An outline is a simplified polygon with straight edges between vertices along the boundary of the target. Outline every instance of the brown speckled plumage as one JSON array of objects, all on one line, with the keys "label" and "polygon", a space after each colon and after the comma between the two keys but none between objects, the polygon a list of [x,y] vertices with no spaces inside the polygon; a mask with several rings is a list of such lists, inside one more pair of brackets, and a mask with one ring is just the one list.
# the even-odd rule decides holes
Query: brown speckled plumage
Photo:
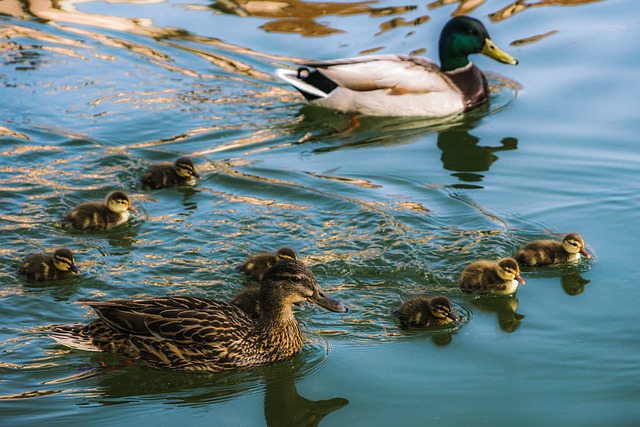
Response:
[{"label": "brown speckled plumage", "polygon": [[76,265],[73,254],[70,250],[63,248],[57,248],[50,254],[34,254],[27,256],[19,269],[19,274],[26,276],[29,280],[38,281],[60,280],[71,276],[79,271]]},{"label": "brown speckled plumage", "polygon": [[547,239],[530,242],[522,246],[516,253],[514,257],[521,265],[532,266],[542,266],[575,261],[579,260],[581,255],[590,258],[590,256],[586,250],[584,241],[580,235],[576,233],[569,233],[563,237],[562,241]]},{"label": "brown speckled plumage", "polygon": [[143,186],[155,189],[187,185],[194,182],[193,178],[200,178],[191,159],[187,157],[181,157],[173,163],[163,163],[150,166],[142,177],[141,181]]},{"label": "brown speckled plumage", "polygon": [[218,371],[269,364],[284,360],[298,353],[302,346],[302,333],[290,307],[296,301],[309,301],[335,312],[346,312],[347,308],[327,295],[319,286],[312,272],[297,260],[283,260],[265,274],[260,293],[261,314],[259,320],[253,320],[242,310],[230,303],[193,297],[166,297],[143,300],[118,299],[107,301],[85,300],[81,302],[92,307],[100,318],[88,325],[65,325],[54,327],[50,335],[60,343],[79,349],[117,353],[142,364],[156,368],[189,371]]},{"label": "brown speckled plumage", "polygon": [[445,325],[458,319],[451,311],[452,307],[449,299],[443,296],[437,296],[432,298],[418,297],[410,299],[403,303],[403,305],[392,313],[399,318],[402,327],[431,327]]},{"label": "brown speckled plumage", "polygon": [[82,230],[105,230],[110,229],[127,221],[130,216],[129,211],[136,211],[131,205],[130,200],[126,193],[119,191],[115,191],[108,194],[104,202],[88,202],[82,203],[73,208],[63,219],[63,222],[70,224],[74,228]]},{"label": "brown speckled plumage", "polygon": [[524,280],[519,276],[519,267],[515,259],[511,258],[504,258],[496,262],[485,260],[480,260],[472,263],[463,270],[458,280],[458,284],[461,289],[465,291],[472,291],[482,293],[511,294],[516,292],[518,283],[525,284]]},{"label": "brown speckled plumage", "polygon": [[284,259],[297,259],[297,254],[290,248],[284,247],[279,249],[274,253],[261,253],[251,257],[241,265],[235,268],[239,271],[245,274],[247,280],[261,282],[266,271],[278,262]]}]

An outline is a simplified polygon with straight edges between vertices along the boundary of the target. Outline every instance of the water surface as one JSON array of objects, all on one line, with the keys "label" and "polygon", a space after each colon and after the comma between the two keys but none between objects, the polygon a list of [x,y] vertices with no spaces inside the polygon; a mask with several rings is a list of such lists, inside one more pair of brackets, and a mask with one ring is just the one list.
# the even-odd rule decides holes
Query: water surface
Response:
[{"label": "water surface", "polygon": [[[309,2],[21,2],[2,1],[0,60],[0,260],[0,419],[3,425],[134,425],[305,425],[356,426],[447,423],[453,425],[636,425],[640,417],[640,336],[635,316],[639,197],[637,133],[638,12],[632,0],[547,2],[469,1],[417,4],[398,1],[317,3]],[[90,321],[91,313],[72,302],[79,298],[141,297],[179,294],[228,299],[245,286],[234,267],[252,253],[290,245],[312,269],[325,289],[351,308],[344,316],[308,306],[296,310],[307,339],[302,353],[288,363],[249,371],[202,375],[163,372],[121,364],[117,357],[66,350],[45,335],[52,324]],[[306,106],[300,95],[271,76],[276,67],[293,66],[297,58],[331,59],[368,53],[419,53],[435,58],[439,29],[451,15],[464,11],[482,19],[497,44],[521,60],[515,68],[477,57],[474,62],[487,71],[494,91],[489,106],[444,123],[410,119],[361,119],[362,127],[345,133],[349,117]],[[527,240],[559,236],[570,230],[583,234],[594,257],[574,265],[523,271],[527,284],[512,298],[473,297],[457,291],[454,279],[469,261],[508,255]],[[58,219],[78,202],[103,198],[113,188],[125,188],[140,211],[130,223],[109,232],[83,233],[60,229]],[[401,331],[390,312],[409,296],[445,294],[453,301],[461,321],[434,331]],[[83,274],[61,282],[33,284],[15,275],[26,254],[66,245],[75,252]],[[191,155],[203,177],[196,187],[148,191],[138,188],[138,177],[151,162],[175,160],[179,155]]]}]

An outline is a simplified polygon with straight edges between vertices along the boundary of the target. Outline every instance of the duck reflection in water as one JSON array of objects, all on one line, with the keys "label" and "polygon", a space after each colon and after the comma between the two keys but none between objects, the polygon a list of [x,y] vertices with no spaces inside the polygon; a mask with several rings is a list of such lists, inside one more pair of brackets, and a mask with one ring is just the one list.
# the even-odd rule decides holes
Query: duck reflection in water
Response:
[{"label": "duck reflection in water", "polygon": [[293,362],[270,366],[265,368],[265,385],[264,412],[266,423],[269,427],[284,426],[296,426],[305,427],[318,426],[327,415],[347,405],[349,401],[343,398],[334,398],[326,400],[310,400],[299,395],[294,382],[294,376],[301,366],[301,362],[291,361]]},{"label": "duck reflection in water", "polygon": [[[166,371],[153,371],[135,366],[130,362],[119,362],[107,364],[116,359],[107,355],[102,354],[93,359],[99,367],[90,368],[71,376],[44,382],[46,385],[73,382],[77,387],[80,381],[91,380],[91,386],[87,388],[87,399],[94,400],[98,389],[102,405],[117,404],[139,396],[156,396],[160,400],[182,406],[202,406],[228,399],[235,395],[240,397],[256,387],[264,380],[264,415],[267,426],[294,426],[307,427],[318,426],[325,417],[350,403],[347,399],[336,397],[325,400],[310,400],[300,395],[295,385],[295,378],[304,375],[299,372],[305,365],[304,360],[296,359],[252,371],[196,374]],[[256,424],[248,418],[253,414],[247,414],[247,424]],[[96,379],[98,386],[94,388]]]},{"label": "duck reflection in water", "polygon": [[[482,181],[484,176],[477,172],[484,172],[489,171],[490,167],[499,157],[494,154],[497,152],[517,149],[518,139],[511,137],[502,138],[499,146],[490,146],[478,145],[481,139],[468,132],[473,126],[469,123],[463,123],[457,126],[449,128],[438,133],[437,146],[442,152],[441,159],[444,169],[453,171],[452,175],[466,183]],[[472,187],[477,187],[477,185],[469,184],[464,185],[460,184],[456,186],[467,188]]]},{"label": "duck reflection in water", "polygon": [[579,274],[576,273],[572,274],[563,274],[561,279],[562,287],[567,295],[574,296],[583,293],[586,284],[590,283],[590,280],[584,278]]},{"label": "duck reflection in water", "polygon": [[498,324],[501,330],[508,333],[512,333],[519,329],[522,320],[525,316],[516,312],[518,305],[518,298],[514,296],[492,295],[490,296],[482,296],[471,301],[473,305],[483,311],[490,312],[495,312],[497,315]]}]

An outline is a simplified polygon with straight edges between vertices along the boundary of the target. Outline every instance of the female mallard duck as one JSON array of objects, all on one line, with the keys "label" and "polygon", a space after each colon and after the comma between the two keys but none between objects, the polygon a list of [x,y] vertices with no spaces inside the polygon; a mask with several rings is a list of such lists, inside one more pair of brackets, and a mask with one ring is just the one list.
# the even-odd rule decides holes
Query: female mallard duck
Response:
[{"label": "female mallard duck", "polygon": [[402,327],[429,327],[445,325],[459,319],[452,312],[452,307],[449,299],[443,296],[437,296],[432,298],[418,297],[410,299],[403,303],[403,305],[392,313],[399,318]]},{"label": "female mallard duck", "polygon": [[559,263],[574,262],[579,260],[582,255],[589,259],[591,256],[585,249],[585,243],[582,237],[576,233],[569,233],[564,236],[561,242],[551,239],[539,240],[528,243],[521,247],[516,253],[514,257],[519,263],[528,266],[545,266]]},{"label": "female mallard duck", "polygon": [[25,275],[28,279],[36,281],[44,281],[64,279],[74,274],[79,272],[73,254],[69,249],[63,248],[57,248],[50,254],[31,254],[24,260],[19,270],[19,274]]},{"label": "female mallard duck", "polygon": [[262,253],[252,256],[242,264],[236,267],[237,270],[245,274],[247,280],[261,282],[266,271],[275,264],[285,259],[292,259],[297,260],[297,254],[290,248],[284,247],[279,249],[274,253]]},{"label": "female mallard duck", "polygon": [[[465,16],[453,17],[443,28],[439,42],[440,67],[425,58],[402,55],[375,55],[327,61],[301,63],[297,71],[282,69],[276,70],[276,75],[296,88],[312,104],[344,112],[378,116],[407,116],[444,117],[473,109],[486,102],[489,96],[488,84],[483,72],[469,61],[468,54],[481,53],[501,62],[513,65],[519,63],[516,59],[499,49],[490,38],[484,25],[476,19]],[[306,67],[315,68],[314,72]]]},{"label": "female mallard duck", "polygon": [[519,274],[520,270],[518,264],[514,258],[504,258],[496,262],[485,260],[480,260],[472,263],[463,270],[458,280],[458,285],[462,290],[471,291],[482,293],[511,294],[515,293],[519,283],[526,284]]},{"label": "female mallard duck", "polygon": [[299,352],[302,346],[302,333],[292,311],[292,304],[301,301],[312,302],[330,311],[342,313],[347,312],[347,307],[333,299],[320,288],[313,273],[299,261],[287,259],[274,265],[264,276],[260,291],[260,318],[254,321],[242,310],[230,303],[193,297],[164,297],[145,300],[119,299],[107,301],[83,300],[79,302],[91,306],[100,317],[87,325],[74,324],[54,327],[50,334],[56,341],[76,349],[116,353],[154,368],[188,371],[218,371],[270,364],[290,358]]},{"label": "female mallard duck", "polygon": [[173,163],[163,163],[151,166],[145,173],[141,180],[143,186],[155,189],[170,187],[187,185],[195,183],[195,178],[200,178],[191,159],[187,157],[181,157]]},{"label": "female mallard duck", "polygon": [[131,206],[129,197],[123,191],[115,191],[108,194],[104,202],[88,202],[82,203],[73,208],[70,213],[63,218],[63,221],[70,224],[75,228],[82,230],[103,230],[110,229],[127,221],[130,217],[129,211],[136,212],[135,208]]}]

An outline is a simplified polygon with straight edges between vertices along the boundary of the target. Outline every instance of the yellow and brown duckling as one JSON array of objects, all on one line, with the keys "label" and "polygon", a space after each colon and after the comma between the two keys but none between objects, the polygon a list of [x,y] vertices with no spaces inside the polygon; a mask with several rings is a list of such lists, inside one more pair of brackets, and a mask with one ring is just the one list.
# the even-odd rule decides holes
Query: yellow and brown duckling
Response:
[{"label": "yellow and brown duckling", "polygon": [[107,195],[104,202],[85,202],[78,205],[71,210],[63,219],[64,222],[69,224],[76,229],[85,230],[107,230],[124,223],[130,218],[130,211],[137,212],[131,204],[129,197],[122,191],[113,191]]},{"label": "yellow and brown duckling", "polygon": [[47,281],[64,279],[71,276],[76,273],[79,273],[79,269],[77,268],[73,254],[69,249],[63,248],[57,248],[50,254],[31,254],[24,260],[19,270],[19,274],[26,276],[29,279],[35,281]]},{"label": "yellow and brown duckling", "polygon": [[154,165],[148,168],[141,180],[143,186],[153,189],[157,189],[178,186],[190,185],[195,183],[195,178],[201,178],[196,170],[193,161],[187,157],[181,157],[173,163],[163,163]]},{"label": "yellow and brown duckling", "polygon": [[260,317],[255,321],[235,305],[225,302],[194,297],[164,297],[148,299],[117,299],[105,301],[83,300],[78,302],[91,306],[99,317],[88,325],[75,324],[57,326],[51,329],[51,337],[60,343],[77,349],[115,353],[154,368],[187,371],[220,371],[271,364],[287,359],[297,354],[302,349],[302,333],[292,311],[292,303],[303,301],[312,302],[330,311],[341,313],[347,312],[347,307],[332,298],[321,289],[313,273],[303,264],[296,260],[287,259],[274,265],[264,276],[260,291]]},{"label": "yellow and brown duckling", "polygon": [[297,260],[297,255],[295,251],[287,247],[279,248],[275,253],[263,253],[257,254],[251,257],[241,265],[235,268],[239,271],[245,274],[247,280],[261,282],[266,271],[275,264],[285,259],[290,259]]},{"label": "yellow and brown duckling", "polygon": [[248,287],[237,293],[229,302],[232,304],[237,306],[253,319],[258,319],[260,316],[260,287]]},{"label": "yellow and brown duckling", "polygon": [[501,259],[497,262],[486,260],[482,260],[476,261],[467,266],[462,272],[458,280],[459,287],[464,291],[474,291],[480,293],[511,294],[515,293],[519,284],[525,284],[525,282],[520,276],[520,271],[519,266],[516,260],[510,257]]},{"label": "yellow and brown duckling", "polygon": [[445,325],[458,320],[457,316],[452,312],[452,307],[448,298],[443,296],[438,296],[430,298],[422,297],[417,297],[410,299],[403,303],[403,305],[392,313],[399,318],[402,327],[419,327],[423,328],[437,326]]},{"label": "yellow and brown duckling", "polygon": [[[238,292],[229,302],[237,306],[253,319],[258,319],[260,316],[260,287],[249,287]],[[300,307],[302,302],[297,302],[293,304]]]},{"label": "yellow and brown duckling", "polygon": [[516,253],[514,257],[521,265],[533,267],[536,266],[545,266],[554,264],[578,261],[582,257],[589,258],[592,256],[585,250],[585,243],[582,237],[576,233],[568,233],[563,237],[562,241],[547,239],[530,242],[522,246]]}]

